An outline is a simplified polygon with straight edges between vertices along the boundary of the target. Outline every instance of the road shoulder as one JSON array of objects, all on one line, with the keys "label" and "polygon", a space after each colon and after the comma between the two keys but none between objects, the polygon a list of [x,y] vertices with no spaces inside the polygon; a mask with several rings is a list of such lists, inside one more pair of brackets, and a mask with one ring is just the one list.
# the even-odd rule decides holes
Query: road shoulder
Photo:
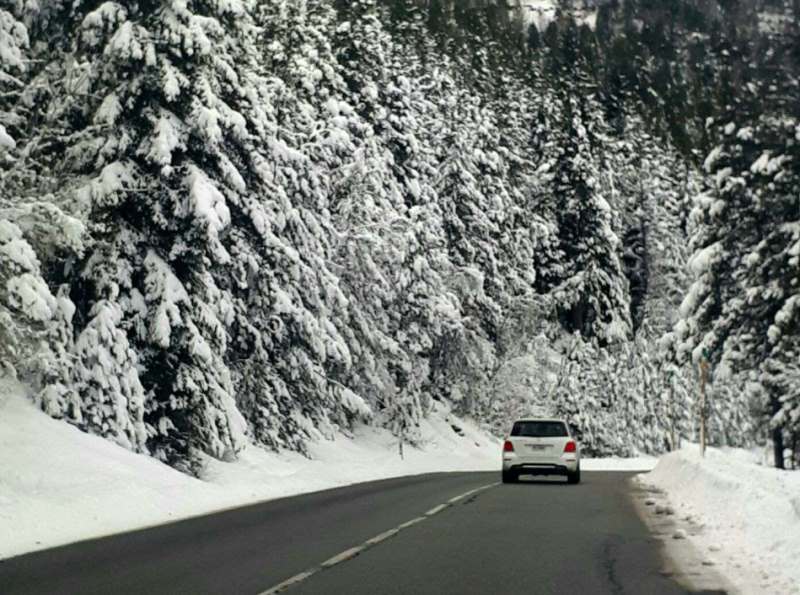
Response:
[{"label": "road shoulder", "polygon": [[631,486],[630,493],[637,512],[656,540],[661,544],[664,566],[661,571],[664,576],[668,576],[688,590],[706,593],[736,593],[734,586],[716,570],[713,563],[697,549],[687,537],[700,531],[702,528],[692,523],[691,519],[679,518],[668,502],[664,493],[656,488],[642,483],[635,477],[628,480]]}]

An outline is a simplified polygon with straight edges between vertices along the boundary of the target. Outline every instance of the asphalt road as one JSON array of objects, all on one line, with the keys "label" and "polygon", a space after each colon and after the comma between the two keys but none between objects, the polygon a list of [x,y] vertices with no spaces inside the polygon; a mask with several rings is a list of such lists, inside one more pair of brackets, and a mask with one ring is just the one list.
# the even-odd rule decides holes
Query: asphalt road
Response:
[{"label": "asphalt road", "polygon": [[[605,593],[667,594],[688,592],[662,573],[661,548],[636,515],[625,473],[584,473],[583,482],[576,486],[550,481],[495,486],[499,473],[438,474],[368,483],[260,504],[138,532],[83,543],[0,561],[0,594],[5,595],[30,594],[260,594],[310,569],[313,574],[281,591],[289,595],[312,594],[382,595],[401,594]],[[391,531],[410,521],[416,521],[393,535]],[[365,548],[354,556],[353,547]],[[364,545],[378,535],[378,542]]]}]

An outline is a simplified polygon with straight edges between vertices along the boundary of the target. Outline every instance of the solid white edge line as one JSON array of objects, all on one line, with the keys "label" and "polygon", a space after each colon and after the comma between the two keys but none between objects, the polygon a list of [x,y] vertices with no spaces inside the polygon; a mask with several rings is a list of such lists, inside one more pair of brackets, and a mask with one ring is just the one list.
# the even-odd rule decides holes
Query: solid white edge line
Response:
[{"label": "solid white edge line", "polygon": [[316,567],[292,577],[260,593],[259,595],[276,595],[292,586],[309,578],[320,571],[354,558],[368,549],[398,534],[403,530],[421,522],[460,501],[472,495],[499,485],[499,481],[469,491],[450,499],[445,503],[437,506],[427,512],[423,516],[417,517],[371,538],[360,545],[348,549],[330,558]]}]

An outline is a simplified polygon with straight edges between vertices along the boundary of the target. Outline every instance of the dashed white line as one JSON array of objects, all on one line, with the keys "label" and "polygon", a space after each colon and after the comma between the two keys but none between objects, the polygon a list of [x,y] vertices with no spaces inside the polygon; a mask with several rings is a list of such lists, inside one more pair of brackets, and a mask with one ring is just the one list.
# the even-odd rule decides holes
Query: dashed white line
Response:
[{"label": "dashed white line", "polygon": [[372,538],[366,541],[365,544],[371,546],[375,545],[392,537],[401,531],[398,527],[394,529],[391,529]]},{"label": "dashed white line", "polygon": [[327,560],[321,564],[322,568],[328,568],[355,557],[365,549],[365,545],[353,547],[348,549]]},{"label": "dashed white line", "polygon": [[450,499],[446,502],[431,509],[422,516],[413,519],[373,537],[362,544],[348,549],[327,560],[316,567],[294,576],[271,588],[258,595],[276,595],[296,584],[301,582],[321,571],[356,557],[366,550],[396,535],[403,530],[420,523],[462,500],[480,492],[499,485],[499,481],[472,490]]},{"label": "dashed white line", "polygon": [[398,529],[401,530],[405,529],[425,520],[426,517],[422,516],[424,517],[418,517],[409,521],[406,522],[398,526]]},{"label": "dashed white line", "polygon": [[497,483],[487,486],[485,486],[471,490],[465,493],[455,497],[448,500],[448,504],[453,504],[474,494],[482,490],[487,489],[494,486],[499,484]]},{"label": "dashed white line", "polygon": [[445,503],[437,506],[430,510],[425,513],[425,516],[432,516],[439,513],[450,505],[449,503]]},{"label": "dashed white line", "polygon": [[321,569],[313,569],[294,576],[279,584],[259,594],[260,595],[275,595],[296,584],[305,580],[320,570]]}]

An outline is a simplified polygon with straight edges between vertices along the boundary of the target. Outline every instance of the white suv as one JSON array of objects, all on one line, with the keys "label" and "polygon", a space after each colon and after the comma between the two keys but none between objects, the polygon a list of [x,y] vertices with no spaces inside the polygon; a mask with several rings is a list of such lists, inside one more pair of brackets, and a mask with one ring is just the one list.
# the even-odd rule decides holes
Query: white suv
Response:
[{"label": "white suv", "polygon": [[537,475],[566,475],[568,483],[575,484],[580,483],[580,449],[576,440],[571,436],[568,424],[564,420],[524,418],[516,421],[504,443],[502,461],[502,483],[515,483],[521,474]]}]

